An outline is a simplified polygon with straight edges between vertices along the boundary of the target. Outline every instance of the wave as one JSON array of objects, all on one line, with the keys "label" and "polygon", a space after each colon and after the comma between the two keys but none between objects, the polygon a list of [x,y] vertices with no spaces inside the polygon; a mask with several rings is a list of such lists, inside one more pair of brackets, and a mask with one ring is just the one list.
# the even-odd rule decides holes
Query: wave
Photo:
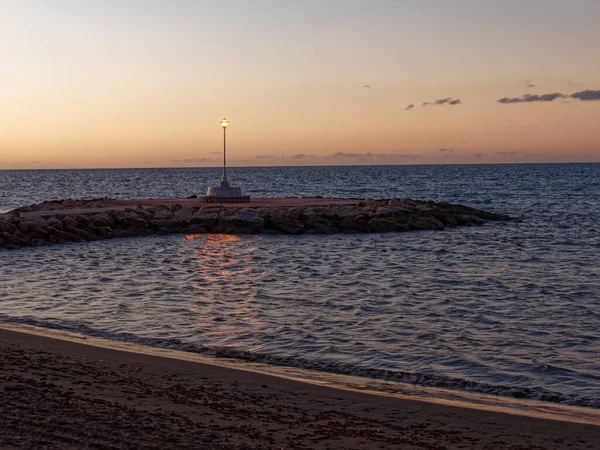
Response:
[{"label": "wave", "polygon": [[[0,320],[14,323],[77,333],[100,338],[130,342],[155,347],[185,351],[218,358],[233,359],[256,363],[350,376],[368,378],[381,381],[396,382],[425,387],[439,388],[527,400],[534,400],[566,405],[600,409],[600,398],[592,398],[575,394],[564,394],[540,387],[527,387],[487,383],[441,375],[386,369],[371,368],[356,364],[304,358],[280,356],[257,352],[253,352],[227,347],[212,347],[187,343],[180,339],[172,338],[167,339],[142,337],[126,332],[110,333],[74,322],[53,323],[30,318],[15,318],[0,314]],[[567,369],[545,365],[540,370],[565,370]]]}]

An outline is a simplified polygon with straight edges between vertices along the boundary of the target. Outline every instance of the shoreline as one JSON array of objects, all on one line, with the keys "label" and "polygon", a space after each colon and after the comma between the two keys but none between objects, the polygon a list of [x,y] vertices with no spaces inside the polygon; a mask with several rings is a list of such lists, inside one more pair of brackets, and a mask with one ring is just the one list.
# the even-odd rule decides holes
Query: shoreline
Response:
[{"label": "shoreline", "polygon": [[[0,323],[0,357],[5,359],[0,366],[0,388],[9,402],[0,405],[1,428],[8,431],[0,440],[0,444],[17,448],[39,448],[34,443],[37,430],[64,419],[66,412],[44,411],[44,405],[55,404],[67,409],[76,403],[77,409],[96,418],[92,423],[81,424],[82,429],[66,427],[61,432],[79,440],[103,433],[104,421],[97,422],[97,416],[109,411],[113,414],[125,415],[113,431],[131,437],[132,427],[139,428],[143,423],[156,421],[152,436],[168,431],[177,435],[182,448],[197,448],[183,443],[200,429],[206,448],[282,448],[324,448],[512,448],[528,449],[551,448],[593,448],[600,444],[599,421],[594,425],[498,412],[489,408],[477,409],[397,395],[363,392],[326,383],[309,382],[292,377],[263,373],[232,361],[225,362],[189,353],[84,337],[71,333],[50,331],[33,327],[14,326]],[[31,439],[30,446],[17,447],[16,434],[25,432],[7,408],[12,406],[26,417],[28,437],[19,446]],[[180,430],[171,421],[174,414],[178,420],[192,421]],[[45,430],[43,434],[48,443],[60,438]],[[145,442],[141,434],[134,445],[114,448],[135,448]],[[261,431],[266,427],[274,430],[271,437]],[[129,425],[128,419],[138,423]]]},{"label": "shoreline", "polygon": [[344,390],[198,362],[99,347],[80,342],[0,329],[1,358],[0,377],[2,381],[3,401],[0,405],[0,446],[4,448],[87,448],[104,446],[110,448],[304,448],[375,449],[381,448],[438,449],[471,448],[507,449],[593,448],[600,443],[600,430],[597,426],[526,417]]},{"label": "shoreline", "polygon": [[44,338],[55,339],[88,346],[163,358],[168,358],[213,366],[229,370],[243,371],[290,380],[297,382],[384,397],[421,401],[428,403],[535,418],[600,426],[600,409],[544,401],[533,399],[521,399],[513,397],[456,389],[420,385],[397,381],[383,380],[358,376],[318,371],[290,366],[282,366],[233,358],[209,355],[184,350],[160,347],[129,341],[86,335],[69,331],[14,322],[0,321],[0,332],[4,330],[19,333],[31,334]]}]

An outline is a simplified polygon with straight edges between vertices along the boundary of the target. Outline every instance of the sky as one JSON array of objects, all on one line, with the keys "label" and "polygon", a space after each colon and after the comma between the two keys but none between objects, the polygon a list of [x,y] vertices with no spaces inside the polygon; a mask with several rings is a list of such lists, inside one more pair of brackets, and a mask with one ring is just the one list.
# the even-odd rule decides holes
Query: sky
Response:
[{"label": "sky", "polygon": [[107,0],[92,2],[73,0],[0,0],[0,168],[189,167],[219,166],[222,160],[221,117],[229,119],[227,157],[231,166],[565,162],[600,161],[600,0],[489,0],[229,0],[225,1]]}]

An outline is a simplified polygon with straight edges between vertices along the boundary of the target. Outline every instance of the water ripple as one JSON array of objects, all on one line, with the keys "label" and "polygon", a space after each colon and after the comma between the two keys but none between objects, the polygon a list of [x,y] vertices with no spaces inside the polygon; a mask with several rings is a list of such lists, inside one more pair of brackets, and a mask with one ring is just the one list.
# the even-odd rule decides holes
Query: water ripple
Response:
[{"label": "water ripple", "polygon": [[[227,236],[221,235],[157,236],[0,252],[0,318],[89,334],[254,361],[407,382],[600,407],[600,237],[597,228],[599,188],[577,189],[598,178],[598,164],[561,167],[500,167],[493,169],[445,168],[445,175],[455,173],[454,181],[432,176],[442,169],[400,168],[341,168],[327,188],[332,195],[340,195],[351,174],[357,188],[346,195],[356,195],[361,188],[373,197],[384,191],[365,187],[384,170],[394,174],[395,185],[384,181],[382,186],[400,196],[407,195],[461,202],[522,216],[522,221],[437,232],[390,234],[315,236]],[[310,194],[310,168],[296,172],[295,184],[285,168],[287,193]],[[271,171],[249,170],[262,181]],[[541,192],[535,177],[546,180]],[[422,195],[415,195],[417,178]],[[323,175],[325,167],[313,172]]]}]

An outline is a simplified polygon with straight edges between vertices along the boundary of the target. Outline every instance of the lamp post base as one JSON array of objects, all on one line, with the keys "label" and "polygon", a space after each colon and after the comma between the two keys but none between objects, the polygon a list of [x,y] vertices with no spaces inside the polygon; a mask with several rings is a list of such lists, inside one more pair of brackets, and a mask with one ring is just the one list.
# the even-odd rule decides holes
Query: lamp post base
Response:
[{"label": "lamp post base", "polygon": [[220,186],[208,187],[207,196],[201,197],[201,200],[207,203],[250,203],[250,196],[242,194],[241,187],[235,187],[229,186],[229,183],[224,183],[222,182]]},{"label": "lamp post base", "polygon": [[215,203],[219,204],[226,203],[250,203],[250,196],[243,195],[239,197],[226,197],[208,196],[200,197],[200,200],[205,203]]}]

